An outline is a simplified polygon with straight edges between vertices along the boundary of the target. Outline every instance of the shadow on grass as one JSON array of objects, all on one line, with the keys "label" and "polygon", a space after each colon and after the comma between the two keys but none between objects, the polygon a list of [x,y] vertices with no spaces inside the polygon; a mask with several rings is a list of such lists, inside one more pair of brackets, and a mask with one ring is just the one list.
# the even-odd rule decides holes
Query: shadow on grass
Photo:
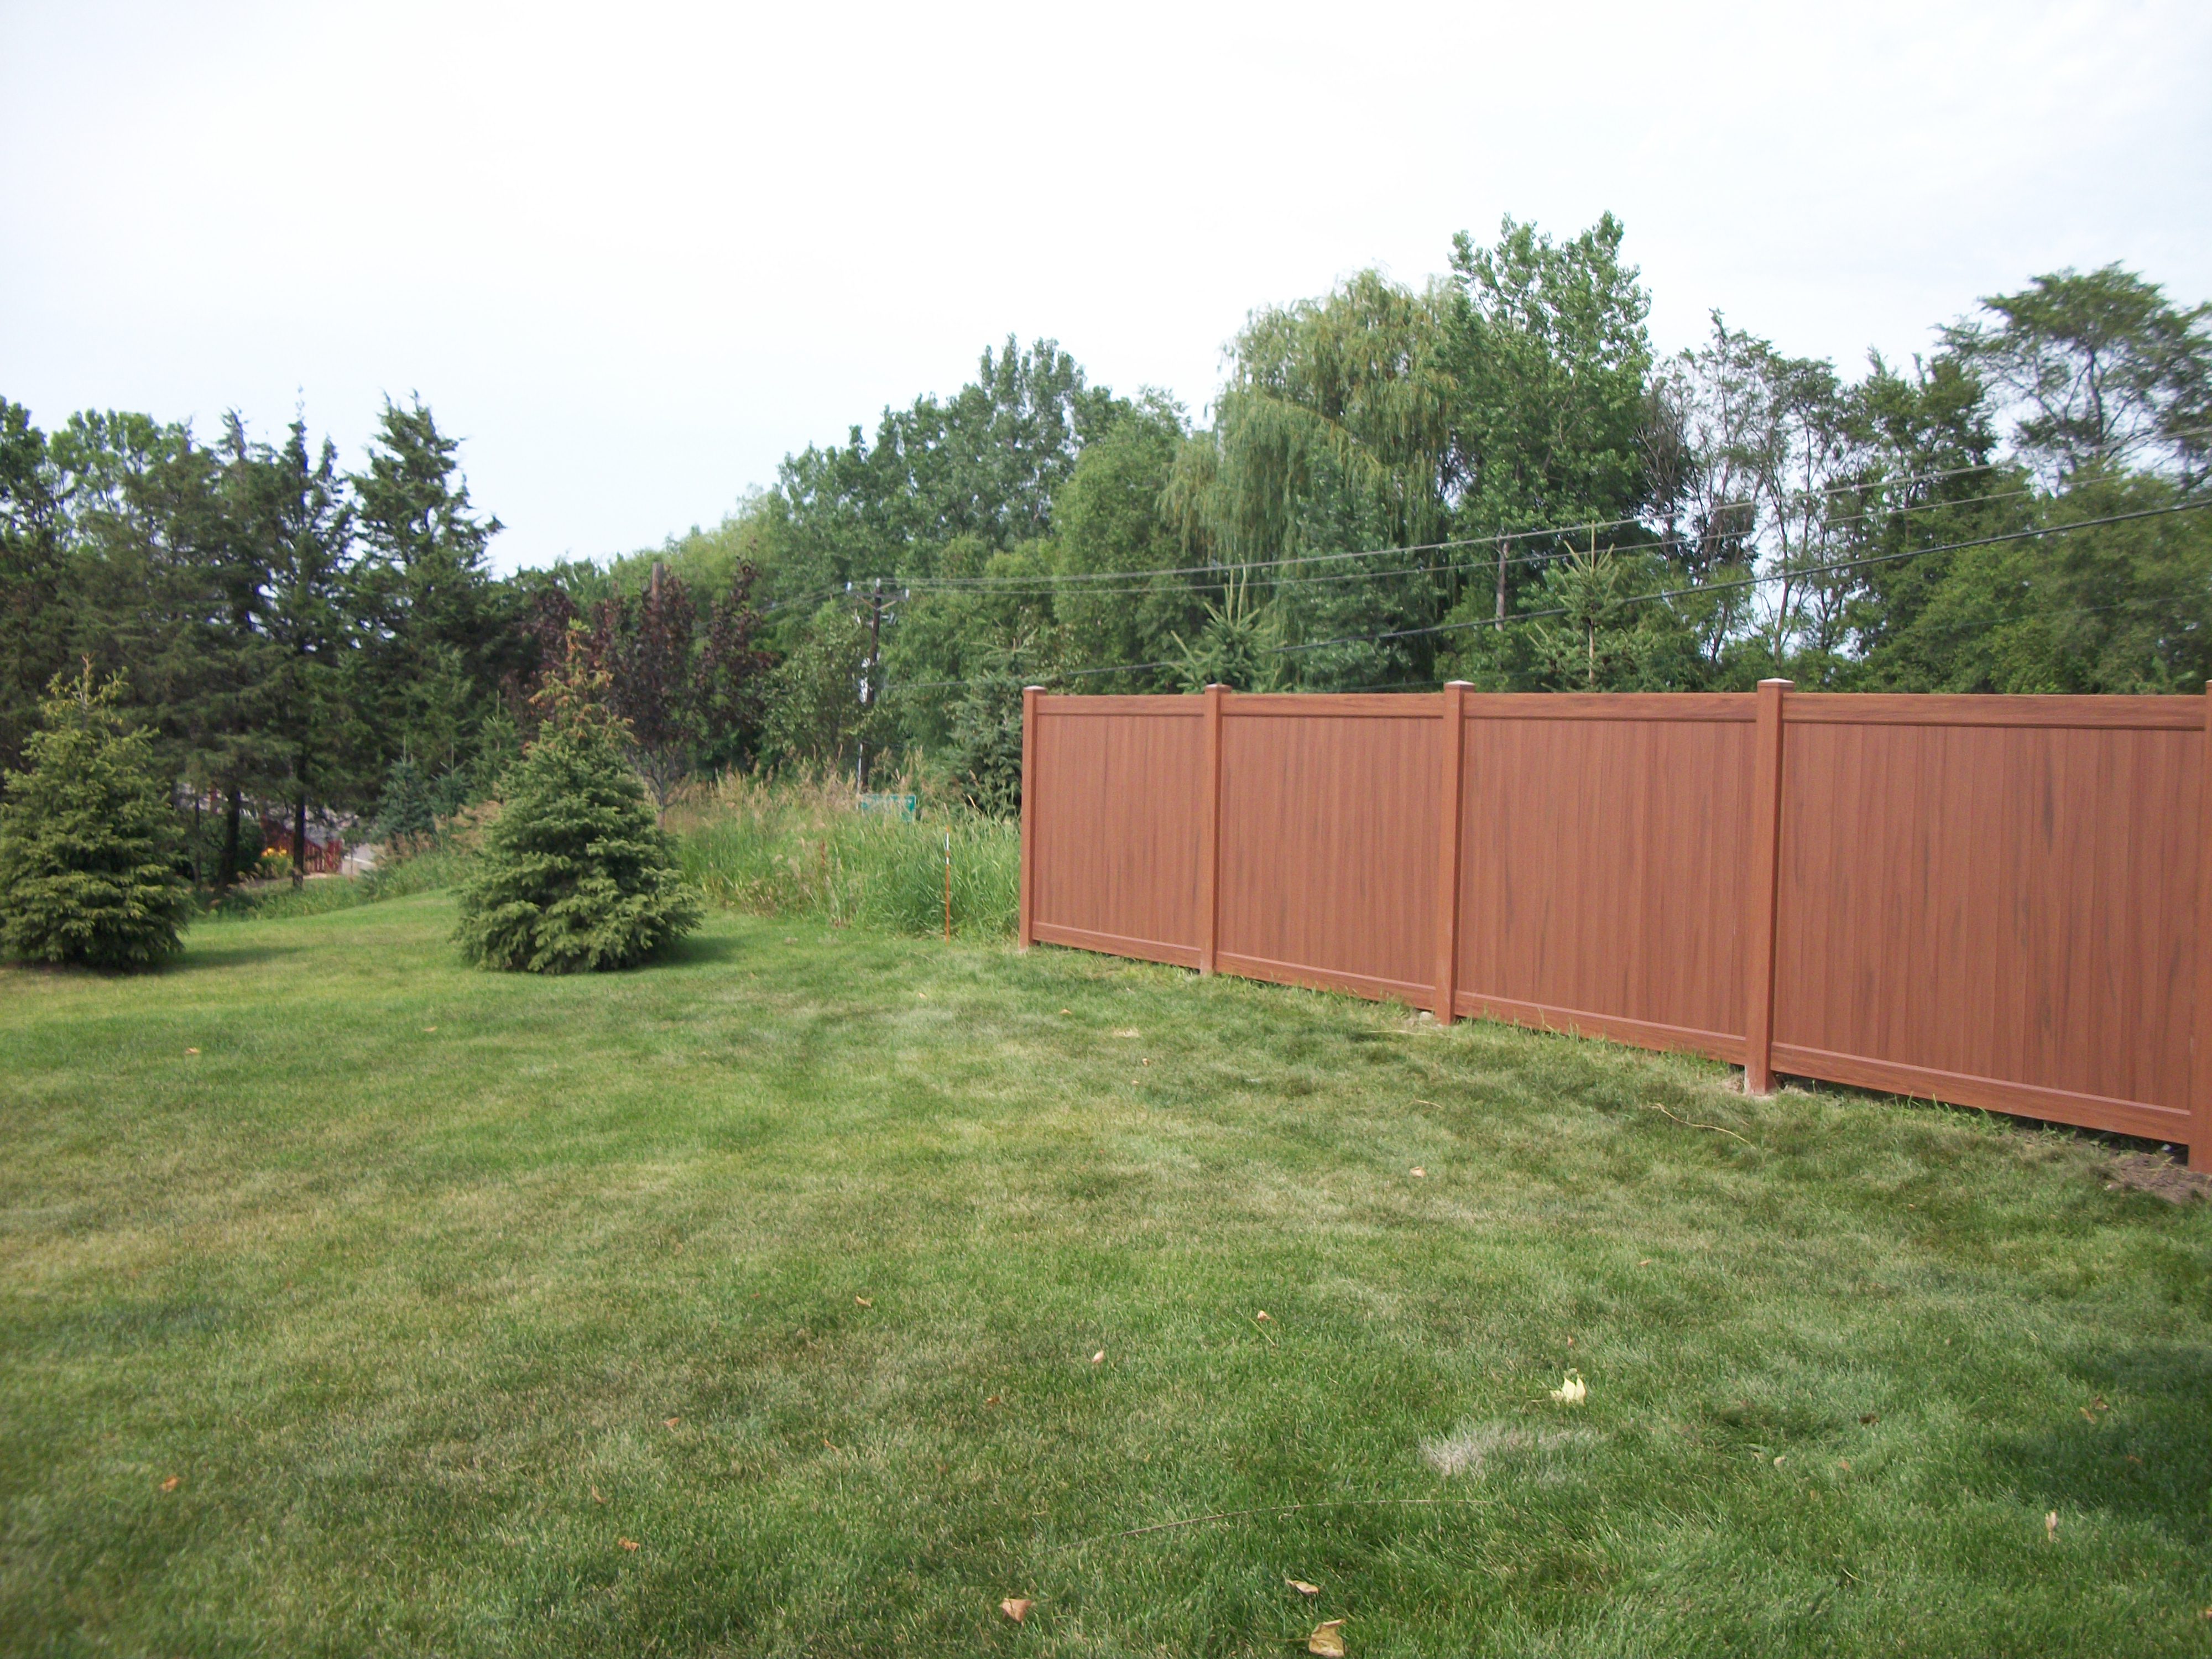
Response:
[{"label": "shadow on grass", "polygon": [[2081,1395],[2051,1427],[2035,1434],[2003,1437],[1991,1442],[1985,1455],[1993,1485],[2045,1510],[2081,1512],[2152,1524],[2197,1548],[2212,1540],[2212,1517],[2203,1494],[2212,1481],[2212,1358],[2203,1349],[2171,1346],[2075,1357],[2066,1366],[2081,1382]]},{"label": "shadow on grass", "polygon": [[734,960],[742,951],[743,940],[725,933],[695,933],[673,943],[657,958],[658,963],[672,966],[693,966],[709,965]]},{"label": "shadow on grass", "polygon": [[234,941],[227,939],[219,943],[203,943],[194,939],[184,952],[163,963],[155,972],[165,977],[212,968],[229,968],[276,961],[313,949],[312,941],[253,942]]}]

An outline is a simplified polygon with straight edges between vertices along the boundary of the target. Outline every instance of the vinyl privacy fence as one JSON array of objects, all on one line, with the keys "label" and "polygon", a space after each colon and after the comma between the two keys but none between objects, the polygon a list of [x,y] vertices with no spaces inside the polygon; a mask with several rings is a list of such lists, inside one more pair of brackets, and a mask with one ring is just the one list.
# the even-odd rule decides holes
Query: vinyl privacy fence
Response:
[{"label": "vinyl privacy fence", "polygon": [[1459,684],[1430,695],[1025,696],[1020,938],[1416,1004],[1442,1019],[1482,1016],[1735,1062],[1759,1093],[1778,1072],[2185,1144],[2198,1169],[2212,1163],[2212,698],[1812,695],[1770,680],[1753,694],[1481,696]]}]

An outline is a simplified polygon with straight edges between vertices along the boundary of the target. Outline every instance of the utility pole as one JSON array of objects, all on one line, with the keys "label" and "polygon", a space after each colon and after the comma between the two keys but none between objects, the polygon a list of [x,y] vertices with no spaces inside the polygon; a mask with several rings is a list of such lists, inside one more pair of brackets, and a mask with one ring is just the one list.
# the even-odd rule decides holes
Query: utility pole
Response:
[{"label": "utility pole", "polygon": [[[884,610],[882,578],[873,579],[868,596],[870,650],[859,687],[863,717],[873,707],[880,682],[880,635]],[[866,794],[868,784],[865,736],[856,743],[856,786],[858,793]]]}]

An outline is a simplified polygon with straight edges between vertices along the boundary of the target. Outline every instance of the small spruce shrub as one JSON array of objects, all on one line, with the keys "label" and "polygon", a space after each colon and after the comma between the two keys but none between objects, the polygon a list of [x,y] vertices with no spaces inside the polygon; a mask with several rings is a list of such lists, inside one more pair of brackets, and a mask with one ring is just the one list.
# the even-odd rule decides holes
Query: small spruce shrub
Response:
[{"label": "small spruce shrub", "polygon": [[79,678],[55,677],[42,707],[42,727],[27,742],[27,770],[9,775],[0,811],[0,941],[17,955],[38,961],[112,969],[149,967],[176,953],[190,900],[182,829],[144,731],[129,729],[119,708],[124,687],[118,678],[95,687],[88,659]]},{"label": "small spruce shrub", "polygon": [[484,832],[476,868],[461,887],[458,941],[473,962],[498,969],[560,973],[623,968],[641,963],[697,925],[701,908],[678,873],[672,839],[661,830],[642,785],[623,757],[620,724],[595,700],[601,684],[572,664],[544,694],[550,714],[537,739],[507,774],[500,816]]}]

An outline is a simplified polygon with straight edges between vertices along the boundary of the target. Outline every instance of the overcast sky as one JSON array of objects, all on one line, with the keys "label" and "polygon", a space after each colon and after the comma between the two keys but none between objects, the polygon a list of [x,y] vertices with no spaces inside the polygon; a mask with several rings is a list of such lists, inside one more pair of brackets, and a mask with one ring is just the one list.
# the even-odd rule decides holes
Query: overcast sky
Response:
[{"label": "overcast sky", "polygon": [[2212,4],[2166,3],[1543,4],[971,7],[166,3],[0,3],[0,390],[51,426],[80,406],[137,408],[211,430],[228,407],[273,432],[299,402],[356,465],[382,396],[418,392],[458,434],[476,499],[511,526],[495,546],[502,568],[630,550],[720,516],[791,451],[969,377],[980,349],[1007,335],[1056,337],[1103,384],[1166,386],[1200,415],[1218,381],[1221,348],[1253,306],[1313,295],[1369,264],[1413,283],[1443,269],[1455,230],[1489,236],[1504,212],[1570,234],[1608,209],[1624,218],[1662,349],[1689,344],[1713,307],[1789,349],[1856,364],[1870,345],[1907,358],[1941,322],[2042,270],[2122,260],[2191,302],[2212,295]]}]

